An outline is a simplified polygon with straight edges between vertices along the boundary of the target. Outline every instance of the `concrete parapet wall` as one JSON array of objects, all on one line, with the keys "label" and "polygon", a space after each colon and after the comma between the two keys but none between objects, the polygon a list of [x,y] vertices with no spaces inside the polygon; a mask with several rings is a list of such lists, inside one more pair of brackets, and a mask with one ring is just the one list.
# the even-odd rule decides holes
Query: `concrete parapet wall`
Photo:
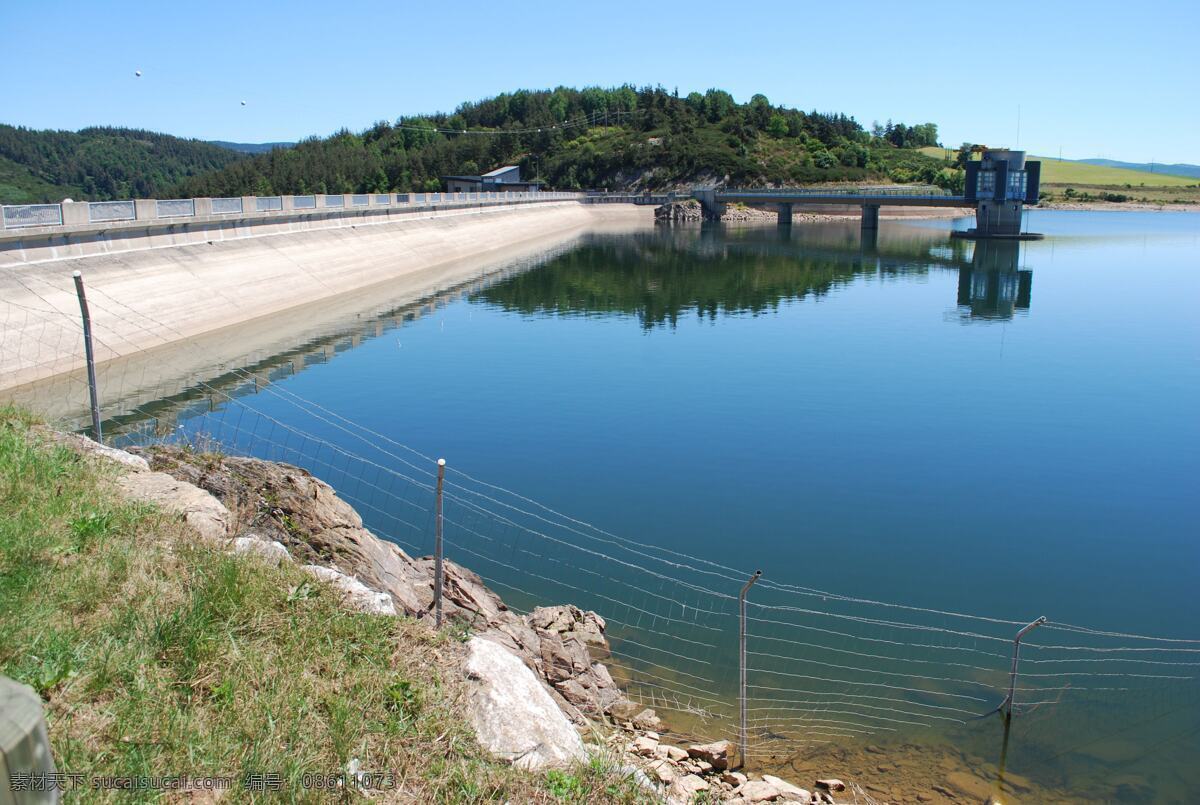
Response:
[{"label": "concrete parapet wall", "polygon": [[[391,216],[383,209],[352,216],[294,218],[283,214],[268,224],[248,225],[236,220],[207,230],[127,231],[124,238],[80,244],[41,246],[41,260],[14,260],[11,249],[0,267],[0,388],[12,387],[78,369],[82,361],[82,337],[71,272],[80,270],[88,287],[98,361],[108,361],[384,283],[389,294],[404,286],[427,288],[432,277],[447,283],[480,272],[479,261],[517,247],[565,237],[611,221],[651,223],[649,211],[628,205],[584,205],[570,201],[522,206],[508,205],[438,210]],[[455,277],[454,265],[463,265],[466,276]]]},{"label": "concrete parapet wall", "polygon": [[[400,202],[398,196],[387,194],[345,194],[342,207],[325,206],[326,196],[316,196],[316,207],[296,208],[295,197],[241,197],[241,213],[213,213],[213,198],[194,199],[194,214],[183,217],[159,217],[157,200],[133,200],[136,218],[98,222],[90,219],[88,203],[62,203],[62,225],[26,227],[0,230],[0,266],[66,259],[133,250],[200,243],[308,230],[388,223],[457,211],[464,213],[519,206],[574,203],[575,194],[513,194],[506,199],[466,198],[450,201]],[[353,205],[354,195],[366,195],[368,204]],[[258,205],[277,203],[278,209],[257,210]],[[457,194],[463,196],[484,196],[488,194]]]}]

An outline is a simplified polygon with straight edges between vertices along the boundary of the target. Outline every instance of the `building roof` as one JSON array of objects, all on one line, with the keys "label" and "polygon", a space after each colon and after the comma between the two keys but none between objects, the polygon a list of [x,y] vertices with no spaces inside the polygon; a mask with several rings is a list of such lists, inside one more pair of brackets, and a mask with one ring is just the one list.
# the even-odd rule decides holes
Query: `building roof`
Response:
[{"label": "building roof", "polygon": [[504,166],[484,174],[483,177],[492,177],[514,170],[519,170],[519,166]]},{"label": "building roof", "polygon": [[451,175],[441,176],[440,178],[444,180],[453,180],[477,182],[482,182],[482,176]]}]

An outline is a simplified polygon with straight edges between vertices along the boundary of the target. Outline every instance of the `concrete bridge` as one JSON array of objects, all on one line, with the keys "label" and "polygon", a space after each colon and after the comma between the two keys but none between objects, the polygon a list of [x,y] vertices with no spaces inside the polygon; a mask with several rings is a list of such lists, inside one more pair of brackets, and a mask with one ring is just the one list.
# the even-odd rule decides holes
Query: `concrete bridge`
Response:
[{"label": "concrete bridge", "polygon": [[791,224],[793,207],[797,205],[856,205],[862,208],[862,230],[877,230],[880,206],[952,207],[975,208],[977,228],[956,235],[973,238],[1036,239],[1042,235],[1021,232],[1023,205],[1038,203],[1040,161],[1026,162],[1024,151],[990,149],[983,151],[981,160],[967,162],[964,195],[952,195],[931,189],[897,188],[854,189],[845,191],[788,189],[767,190],[713,189],[693,189],[691,196],[701,202],[707,218],[719,219],[726,204],[733,203],[775,207],[779,213],[779,224]]},{"label": "concrete bridge", "polygon": [[960,207],[975,208],[976,202],[966,197],[908,188],[902,189],[838,190],[741,190],[737,189],[715,190],[692,190],[692,197],[700,201],[708,218],[719,219],[728,203],[741,203],[753,206],[769,206],[778,209],[780,224],[791,224],[793,207],[797,205],[856,205],[862,208],[862,229],[867,230],[878,229],[880,206]]}]

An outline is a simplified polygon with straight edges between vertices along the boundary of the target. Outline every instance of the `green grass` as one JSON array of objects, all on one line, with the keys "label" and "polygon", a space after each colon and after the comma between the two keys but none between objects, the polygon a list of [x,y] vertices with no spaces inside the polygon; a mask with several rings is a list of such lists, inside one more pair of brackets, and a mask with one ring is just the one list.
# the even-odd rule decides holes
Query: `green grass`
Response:
[{"label": "green grass", "polygon": [[[0,672],[34,687],[43,698],[58,770],[93,776],[163,775],[226,776],[236,780],[229,802],[255,799],[240,783],[251,773],[279,775],[284,801],[329,801],[331,792],[304,787],[305,775],[341,774],[355,758],[361,771],[395,773],[394,800],[428,802],[523,801],[630,802],[641,797],[634,782],[603,757],[551,776],[521,772],[482,755],[462,715],[461,643],[410,619],[344,612],[334,595],[292,566],[272,567],[256,559],[234,557],[199,543],[176,519],[115,499],[109,483],[116,470],[48,440],[33,419],[11,408],[0,408]],[[78,790],[69,799],[155,800],[154,792],[97,794]]]},{"label": "green grass", "polygon": [[[1183,187],[1200,185],[1200,180],[1193,178],[1067,161],[1061,161],[1054,157],[1029,155],[1028,159],[1042,161],[1041,180],[1043,184],[1065,184],[1113,187],[1129,185],[1136,189],[1143,185],[1147,187]],[[957,153],[956,149],[948,149],[937,147],[923,147],[921,152],[939,159],[954,159]]]}]

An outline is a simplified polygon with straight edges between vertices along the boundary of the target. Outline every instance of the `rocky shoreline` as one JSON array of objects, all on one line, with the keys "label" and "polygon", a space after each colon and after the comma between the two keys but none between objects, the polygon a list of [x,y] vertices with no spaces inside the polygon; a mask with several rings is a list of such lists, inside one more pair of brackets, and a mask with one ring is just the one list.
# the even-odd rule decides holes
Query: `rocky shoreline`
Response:
[{"label": "rocky shoreline", "polygon": [[[662,738],[663,720],[652,710],[633,701],[618,687],[604,662],[610,655],[604,618],[569,605],[540,607],[523,616],[514,612],[473,572],[450,560],[444,562],[444,619],[470,636],[462,648],[461,669],[470,690],[468,709],[477,739],[491,754],[528,769],[550,768],[580,761],[600,751],[617,757],[655,797],[670,803],[690,803],[699,796],[710,802],[781,802],[821,805],[836,803],[835,794],[852,790],[838,778],[819,777],[807,789],[769,774],[751,776],[729,768],[732,742],[670,744]],[[367,531],[356,511],[337,496],[333,489],[301,468],[263,460],[193,452],[184,448],[162,446],[116,450],[74,434],[53,434],[53,438],[81,452],[123,465],[115,485],[117,494],[179,516],[205,541],[231,552],[274,563],[293,562],[319,582],[338,590],[347,609],[384,616],[406,615],[433,624],[433,557],[415,558]]]}]

